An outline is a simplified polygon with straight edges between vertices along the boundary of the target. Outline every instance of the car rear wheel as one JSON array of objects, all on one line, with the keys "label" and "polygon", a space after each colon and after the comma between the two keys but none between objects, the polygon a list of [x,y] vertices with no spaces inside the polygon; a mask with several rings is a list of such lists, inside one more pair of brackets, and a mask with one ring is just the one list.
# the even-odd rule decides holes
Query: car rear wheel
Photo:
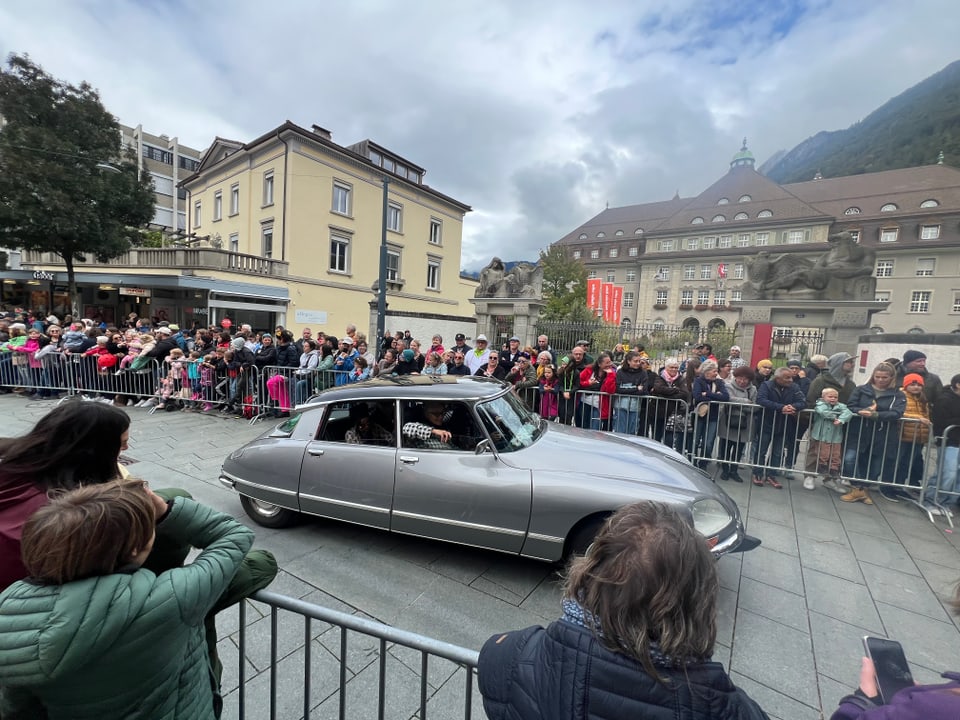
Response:
[{"label": "car rear wheel", "polygon": [[298,513],[261,500],[241,495],[240,500],[243,507],[247,514],[259,525],[270,528],[281,528],[288,527],[296,523],[300,517]]},{"label": "car rear wheel", "polygon": [[578,527],[571,533],[567,547],[567,555],[568,559],[576,555],[584,555],[592,543],[596,535],[604,524],[606,517],[592,517]]}]

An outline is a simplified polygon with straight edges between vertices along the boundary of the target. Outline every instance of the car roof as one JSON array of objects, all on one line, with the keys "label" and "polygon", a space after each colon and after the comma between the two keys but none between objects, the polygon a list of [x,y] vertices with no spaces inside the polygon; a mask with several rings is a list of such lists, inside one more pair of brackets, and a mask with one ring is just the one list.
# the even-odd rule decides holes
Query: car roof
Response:
[{"label": "car roof", "polygon": [[472,376],[392,375],[385,377],[328,389],[309,400],[304,407],[322,403],[350,400],[361,398],[374,400],[399,398],[425,400],[483,400],[502,394],[509,386],[494,378]]}]

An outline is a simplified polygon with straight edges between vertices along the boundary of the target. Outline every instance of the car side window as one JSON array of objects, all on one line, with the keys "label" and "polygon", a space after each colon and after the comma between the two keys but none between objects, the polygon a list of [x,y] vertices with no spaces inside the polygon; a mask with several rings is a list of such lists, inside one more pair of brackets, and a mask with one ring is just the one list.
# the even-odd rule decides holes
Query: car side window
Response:
[{"label": "car side window", "polygon": [[484,437],[477,426],[467,404],[460,402],[405,401],[402,406],[402,418],[401,438],[403,447],[455,451],[473,451],[478,441]]},{"label": "car side window", "polygon": [[393,401],[354,400],[332,404],[328,409],[327,417],[318,438],[323,441],[349,444],[388,447],[395,447],[395,421]]}]

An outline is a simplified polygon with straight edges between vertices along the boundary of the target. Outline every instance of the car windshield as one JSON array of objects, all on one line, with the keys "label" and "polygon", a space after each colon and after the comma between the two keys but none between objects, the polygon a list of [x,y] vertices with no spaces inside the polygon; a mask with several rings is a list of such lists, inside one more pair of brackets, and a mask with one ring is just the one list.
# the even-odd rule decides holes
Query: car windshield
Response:
[{"label": "car windshield", "polygon": [[476,410],[499,451],[511,451],[529,447],[538,439],[542,432],[542,422],[538,416],[530,412],[519,398],[511,392],[478,404]]}]

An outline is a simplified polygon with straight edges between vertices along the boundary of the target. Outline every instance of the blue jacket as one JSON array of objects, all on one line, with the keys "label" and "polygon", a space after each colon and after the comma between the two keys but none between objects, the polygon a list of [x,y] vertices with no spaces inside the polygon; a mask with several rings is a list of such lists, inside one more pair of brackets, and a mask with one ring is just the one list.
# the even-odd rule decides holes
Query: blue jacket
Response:
[{"label": "blue jacket", "polygon": [[494,720],[609,720],[628,718],[643,718],[647,720],[764,720],[768,717],[755,702],[733,685],[720,663],[707,662],[676,669],[658,668],[668,681],[668,686],[649,676],[635,660],[602,646],[592,632],[560,619],[545,628],[533,627],[491,637],[481,649],[478,670],[478,684],[488,718]]}]

